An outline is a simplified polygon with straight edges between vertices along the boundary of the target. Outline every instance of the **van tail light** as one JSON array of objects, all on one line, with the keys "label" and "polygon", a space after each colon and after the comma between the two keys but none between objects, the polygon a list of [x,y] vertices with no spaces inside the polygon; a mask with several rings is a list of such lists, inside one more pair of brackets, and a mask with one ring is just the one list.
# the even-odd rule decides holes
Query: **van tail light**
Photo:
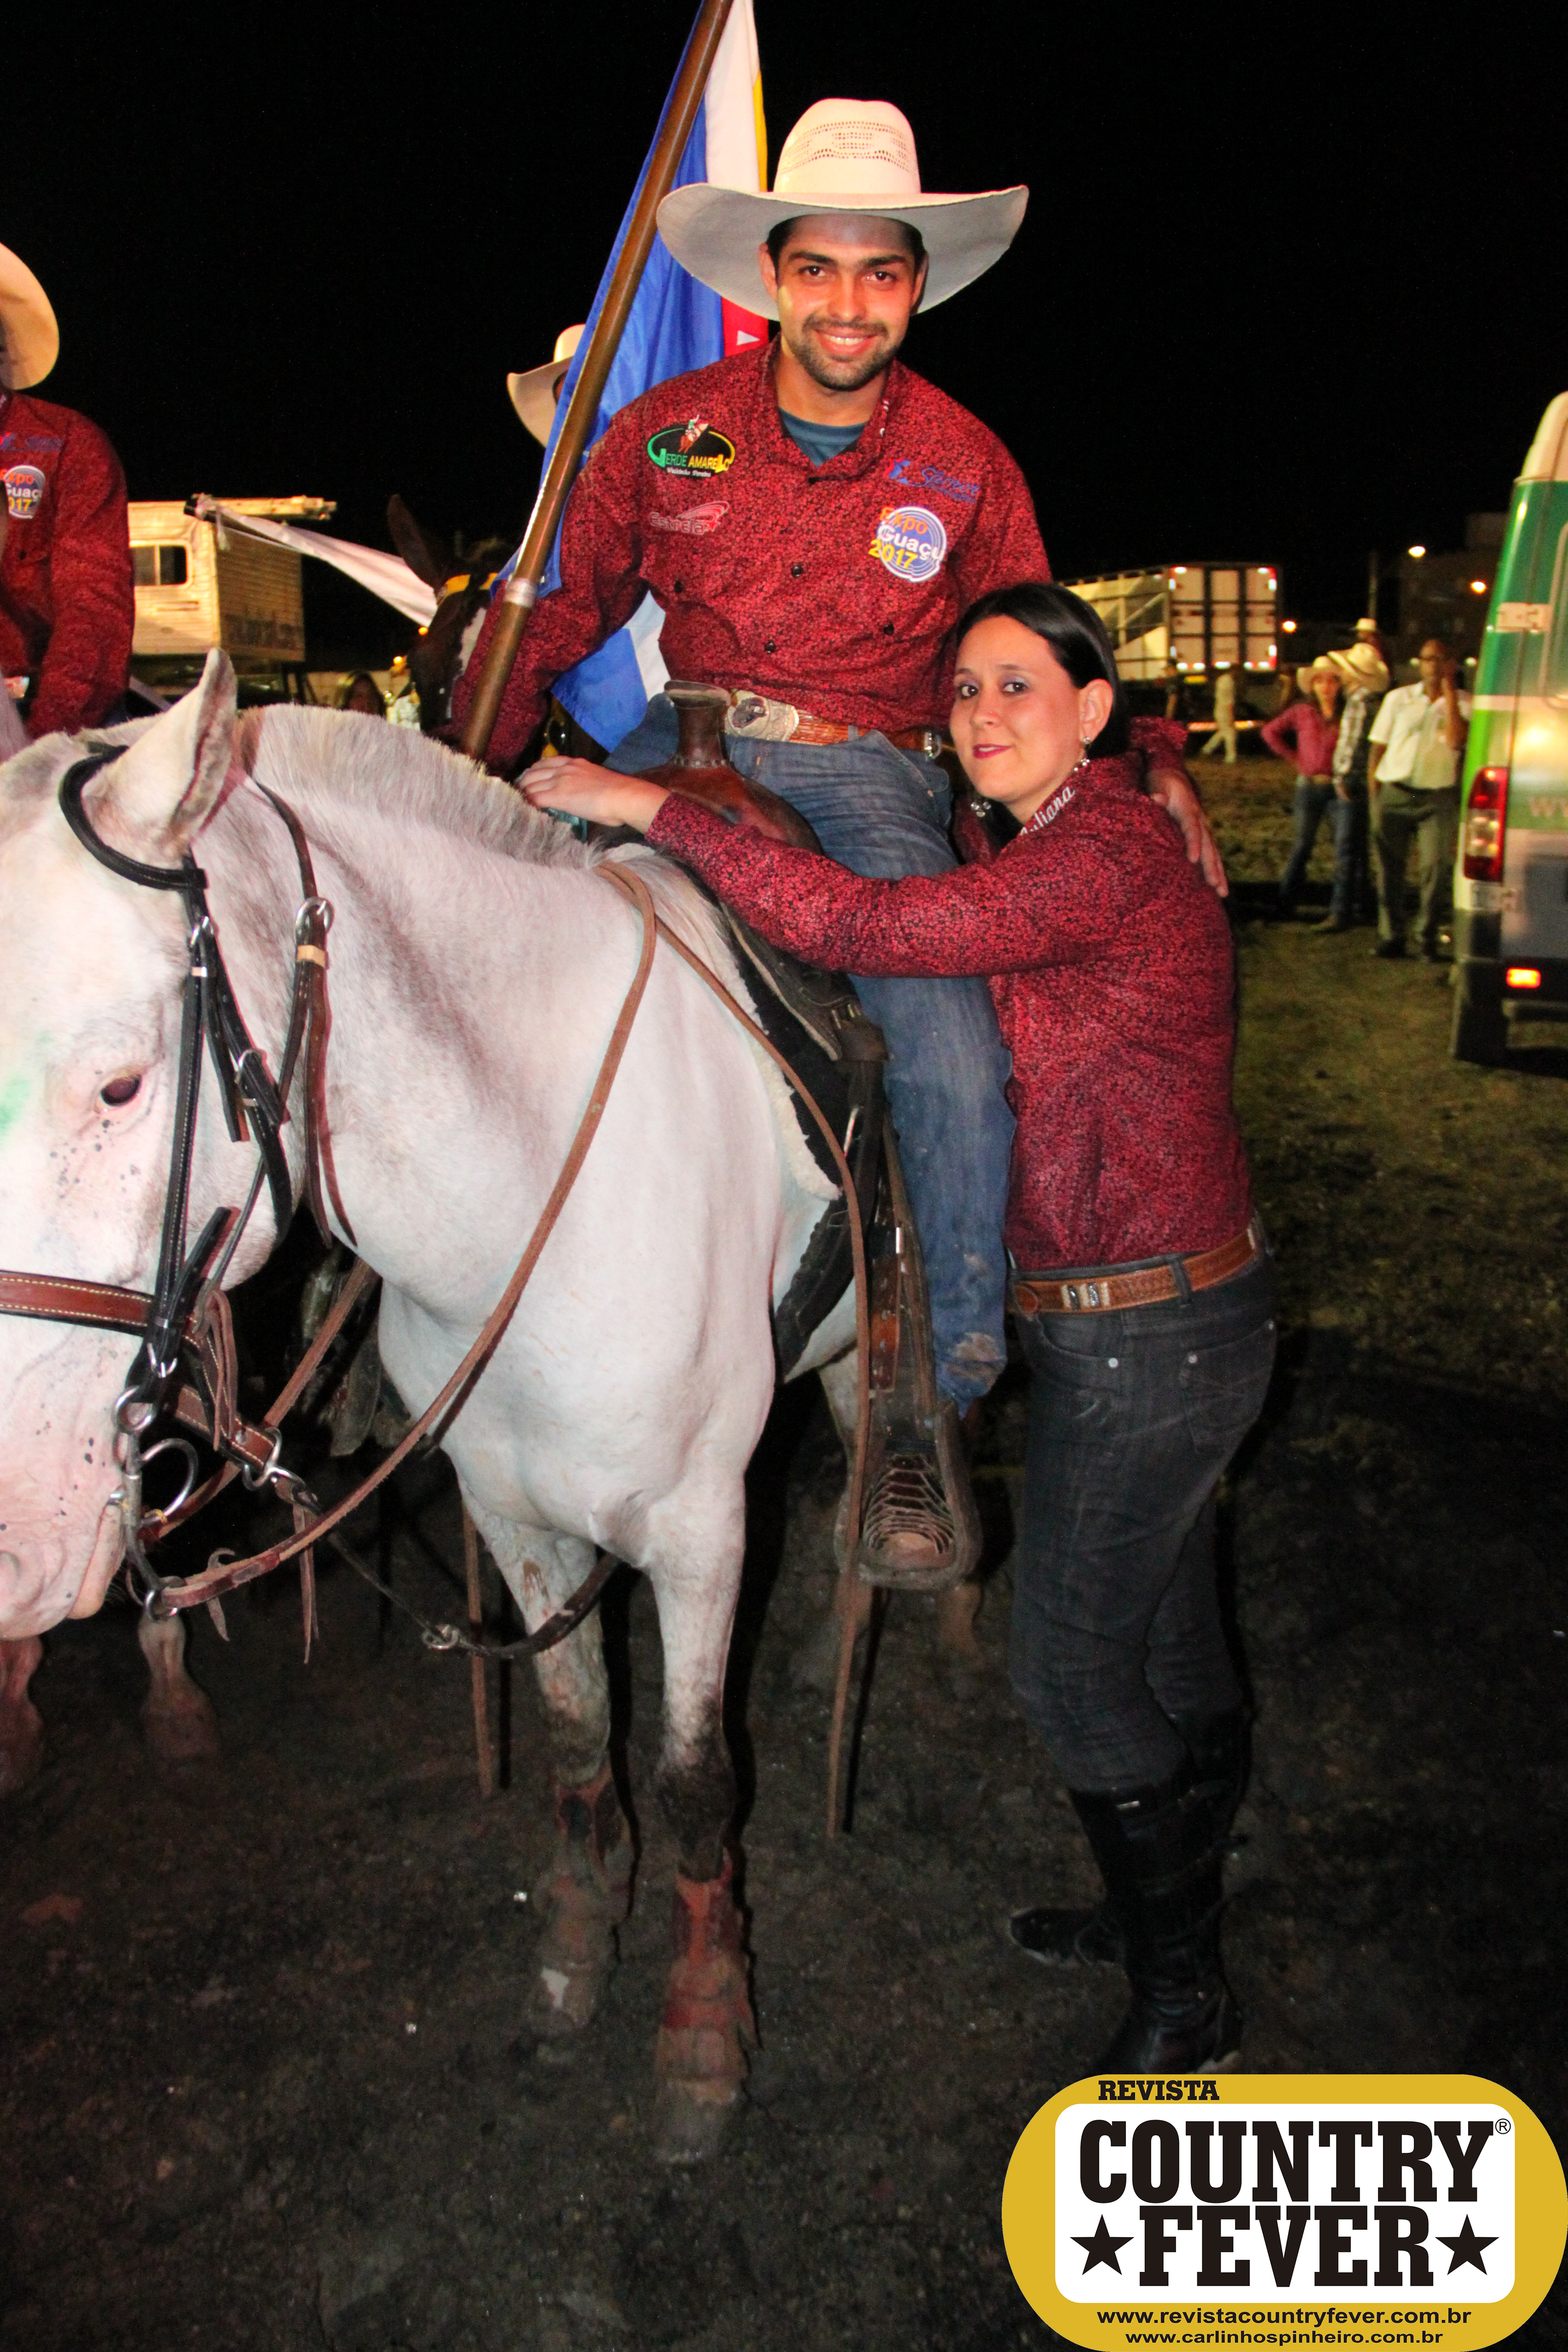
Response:
[{"label": "van tail light", "polygon": [[1477,772],[1472,781],[1464,829],[1462,848],[1464,877],[1470,880],[1498,882],[1502,877],[1509,771],[1506,767],[1485,767]]}]

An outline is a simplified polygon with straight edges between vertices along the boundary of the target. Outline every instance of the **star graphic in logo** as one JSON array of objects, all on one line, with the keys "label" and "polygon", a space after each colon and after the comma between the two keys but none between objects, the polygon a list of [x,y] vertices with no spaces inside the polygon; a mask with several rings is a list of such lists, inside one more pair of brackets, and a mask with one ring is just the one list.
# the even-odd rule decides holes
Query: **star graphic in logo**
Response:
[{"label": "star graphic in logo", "polygon": [[1451,2250],[1449,2276],[1463,2264],[1472,2263],[1485,2276],[1486,2271],[1482,2250],[1496,2242],[1495,2237],[1479,2235],[1475,2232],[1468,2216],[1459,2232],[1451,2236],[1439,2237],[1438,2241]]},{"label": "star graphic in logo", "polygon": [[1076,2237],[1074,2242],[1085,2249],[1088,2258],[1085,2264],[1085,2274],[1101,2262],[1120,2274],[1119,2249],[1131,2242],[1128,2236],[1113,2237],[1110,2232],[1106,2218],[1102,2214],[1092,2235]]}]

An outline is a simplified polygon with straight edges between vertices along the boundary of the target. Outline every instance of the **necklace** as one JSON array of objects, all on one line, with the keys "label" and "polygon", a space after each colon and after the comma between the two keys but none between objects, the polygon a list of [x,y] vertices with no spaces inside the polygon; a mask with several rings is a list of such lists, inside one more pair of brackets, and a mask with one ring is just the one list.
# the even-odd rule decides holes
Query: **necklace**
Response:
[{"label": "necklace", "polygon": [[[1086,748],[1081,759],[1030,818],[1023,823],[1016,838],[1019,838],[1053,822],[1066,805],[1077,796],[1073,780],[1085,772],[1091,763]],[[973,794],[970,804],[975,815],[987,816],[994,804]]]}]

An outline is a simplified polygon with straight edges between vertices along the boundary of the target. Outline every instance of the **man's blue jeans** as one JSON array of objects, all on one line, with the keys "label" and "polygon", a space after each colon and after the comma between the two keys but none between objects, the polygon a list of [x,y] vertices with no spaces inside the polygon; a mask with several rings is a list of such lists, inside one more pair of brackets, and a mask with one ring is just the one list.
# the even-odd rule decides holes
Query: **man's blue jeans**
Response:
[{"label": "man's blue jeans", "polygon": [[[1014,1121],[1004,1090],[1011,1067],[984,979],[873,978],[852,975],[861,1003],[887,1038],[887,1091],[927,1265],[939,1384],[961,1409],[988,1390],[1006,1361],[1004,1320],[1006,1266],[1002,1237]],[[864,877],[943,874],[956,864],[947,835],[952,788],[940,765],[894,749],[880,733],[866,733],[838,746],[726,740],[727,755],[739,772],[790,802],[813,825],[827,856]],[[675,709],[662,695],[606,761],[618,772],[637,773],[673,757],[678,740]]]}]

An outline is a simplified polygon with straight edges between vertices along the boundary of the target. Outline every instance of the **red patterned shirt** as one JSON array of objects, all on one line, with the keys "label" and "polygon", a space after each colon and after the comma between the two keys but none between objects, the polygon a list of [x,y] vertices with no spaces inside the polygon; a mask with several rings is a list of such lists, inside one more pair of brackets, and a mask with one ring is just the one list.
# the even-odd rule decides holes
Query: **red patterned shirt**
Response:
[{"label": "red patterned shirt", "polygon": [[[622,409],[589,457],[567,504],[561,547],[562,586],[535,607],[502,706],[489,756],[502,769],[516,760],[542,716],[548,686],[626,624],[648,589],[665,612],[661,651],[673,677],[759,692],[827,719],[888,730],[945,723],[951,703],[953,625],[970,602],[991,588],[1050,575],[1028,490],[1018,467],[997,438],[957,404],[895,360],[879,404],[854,446],[818,468],[780,425],[770,348],[761,348],[668,381]],[[484,661],[492,616],[453,698],[460,724]]]},{"label": "red patterned shirt", "polygon": [[98,425],[78,413],[24,394],[0,394],[0,668],[7,677],[28,676],[35,681],[26,725],[35,738],[55,730],[73,731],[100,720],[126,688],[133,628],[133,601],[125,482],[115,451]]},{"label": "red patterned shirt", "polygon": [[[985,974],[1014,1066],[1008,1093],[1017,1120],[1005,1237],[1017,1265],[1031,1271],[1087,1269],[1215,1248],[1240,1233],[1251,1213],[1247,1166],[1231,1102],[1234,999],[1231,940],[1221,902],[1189,862],[1173,824],[1141,790],[1137,759],[1099,760],[1055,793],[1033,823],[998,852],[964,802],[957,828],[969,865],[942,877],[870,881],[814,854],[773,844],[673,794],[663,803],[648,839],[691,867],[766,937],[814,964],[874,975]],[[1151,751],[1181,732],[1144,721],[1137,731]]]}]

